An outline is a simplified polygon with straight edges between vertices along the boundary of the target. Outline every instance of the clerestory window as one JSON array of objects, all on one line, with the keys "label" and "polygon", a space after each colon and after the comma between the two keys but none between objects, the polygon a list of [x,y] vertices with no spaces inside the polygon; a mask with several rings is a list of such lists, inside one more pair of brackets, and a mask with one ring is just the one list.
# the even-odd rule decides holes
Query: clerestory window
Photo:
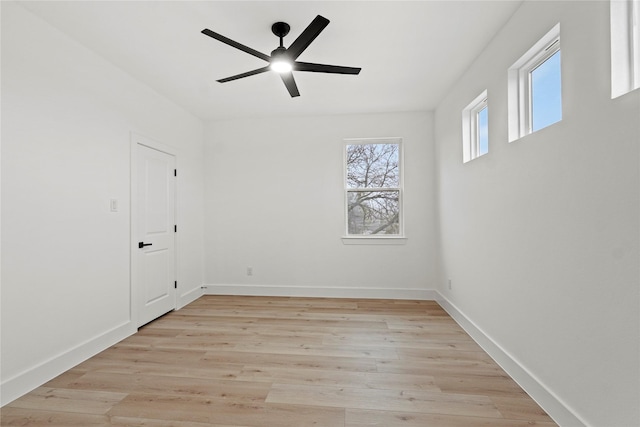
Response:
[{"label": "clerestory window", "polygon": [[612,99],[620,96],[640,87],[640,0],[611,0],[610,4],[611,36],[611,75]]},{"label": "clerestory window", "polygon": [[488,110],[487,91],[485,90],[468,105],[462,112],[463,134],[463,162],[467,162],[488,153],[489,147],[488,118]]},{"label": "clerestory window", "polygon": [[509,91],[509,138],[510,142],[556,123],[562,119],[561,51],[560,46],[560,25],[558,24],[508,69]]}]

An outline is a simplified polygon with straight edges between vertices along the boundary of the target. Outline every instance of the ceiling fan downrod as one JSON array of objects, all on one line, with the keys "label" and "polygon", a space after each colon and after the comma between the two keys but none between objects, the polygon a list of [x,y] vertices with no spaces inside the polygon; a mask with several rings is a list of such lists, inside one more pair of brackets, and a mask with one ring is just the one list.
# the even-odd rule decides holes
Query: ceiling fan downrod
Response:
[{"label": "ceiling fan downrod", "polygon": [[272,25],[271,29],[274,35],[278,36],[280,41],[280,46],[278,47],[284,47],[283,42],[283,38],[289,33],[290,29],[290,25],[284,22],[277,22]]}]

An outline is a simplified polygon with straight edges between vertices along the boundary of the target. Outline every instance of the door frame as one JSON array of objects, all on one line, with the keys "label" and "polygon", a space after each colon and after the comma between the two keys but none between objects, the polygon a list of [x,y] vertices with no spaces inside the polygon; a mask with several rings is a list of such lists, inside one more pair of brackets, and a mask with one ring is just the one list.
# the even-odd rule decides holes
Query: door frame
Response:
[{"label": "door frame", "polygon": [[[138,245],[138,173],[138,146],[140,145],[174,156],[175,160],[176,168],[178,163],[178,150],[174,147],[170,146],[134,132],[131,132],[130,137],[130,219],[130,319],[136,330],[139,328],[139,292],[137,255]],[[178,256],[179,251],[177,235],[174,232],[174,259],[176,279],[179,283]],[[175,185],[174,212],[174,220],[177,225],[178,221],[178,184],[176,175]],[[178,296],[178,290],[177,288],[175,294],[174,309],[177,308]]]}]

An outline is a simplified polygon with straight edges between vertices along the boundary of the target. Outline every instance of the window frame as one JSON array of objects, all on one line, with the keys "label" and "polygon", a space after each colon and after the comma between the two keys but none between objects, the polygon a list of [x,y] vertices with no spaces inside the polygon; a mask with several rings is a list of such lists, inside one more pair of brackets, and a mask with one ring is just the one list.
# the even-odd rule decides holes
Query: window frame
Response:
[{"label": "window frame", "polygon": [[633,70],[634,81],[632,85],[633,89],[637,89],[640,88],[640,0],[629,0],[629,18],[631,27],[631,31],[629,35],[631,45],[631,50],[633,58],[632,64]]},{"label": "window frame", "polygon": [[629,17],[631,29],[629,37],[631,45],[631,50],[633,58],[631,64],[633,71],[632,73],[634,80],[632,84],[632,90],[640,88],[640,0],[629,0]]},{"label": "window frame", "polygon": [[[404,146],[402,137],[382,137],[380,138],[349,138],[343,139],[342,149],[343,153],[343,181],[344,193],[343,197],[344,201],[344,226],[342,240],[344,244],[404,244],[405,236],[404,205]],[[398,144],[398,187],[349,187],[347,180],[348,171],[347,158],[347,147],[350,145],[371,145],[374,144]],[[349,234],[349,202],[348,200],[350,192],[377,192],[380,191],[387,192],[398,191],[398,234]]]},{"label": "window frame", "polygon": [[[463,136],[463,164],[489,153],[487,147],[487,153],[480,154],[480,148],[479,115],[484,109],[487,109],[487,122],[489,113],[488,108],[488,96],[486,88],[482,93],[473,100],[462,112]],[[486,142],[488,148],[489,141]]]},{"label": "window frame", "polygon": [[[509,143],[544,128],[533,131],[532,90],[531,73],[550,58],[561,50],[560,24],[558,23],[517,61],[508,69],[508,104],[509,126]],[[561,115],[561,119],[545,127],[545,128],[563,120]],[[561,89],[562,93],[562,67],[561,69]]]},{"label": "window frame", "polygon": [[611,48],[611,98],[613,99],[640,88],[640,0],[610,0]]}]

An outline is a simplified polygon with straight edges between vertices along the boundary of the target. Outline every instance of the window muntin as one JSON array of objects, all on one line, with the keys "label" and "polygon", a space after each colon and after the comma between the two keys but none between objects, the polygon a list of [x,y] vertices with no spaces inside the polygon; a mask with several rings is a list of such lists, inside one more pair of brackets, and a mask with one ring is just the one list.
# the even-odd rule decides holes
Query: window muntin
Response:
[{"label": "window muntin", "polygon": [[346,217],[346,236],[402,236],[402,209],[401,138],[387,138],[383,139],[345,140],[345,195]]},{"label": "window muntin", "polygon": [[467,162],[478,157],[488,153],[489,146],[488,123],[488,112],[487,91],[485,90],[468,105],[462,112],[463,130],[463,162]]},{"label": "window muntin", "polygon": [[562,96],[560,52],[560,24],[557,24],[513,65],[508,69],[508,104],[509,126],[509,141],[511,142],[519,138],[558,122],[562,119]]}]

